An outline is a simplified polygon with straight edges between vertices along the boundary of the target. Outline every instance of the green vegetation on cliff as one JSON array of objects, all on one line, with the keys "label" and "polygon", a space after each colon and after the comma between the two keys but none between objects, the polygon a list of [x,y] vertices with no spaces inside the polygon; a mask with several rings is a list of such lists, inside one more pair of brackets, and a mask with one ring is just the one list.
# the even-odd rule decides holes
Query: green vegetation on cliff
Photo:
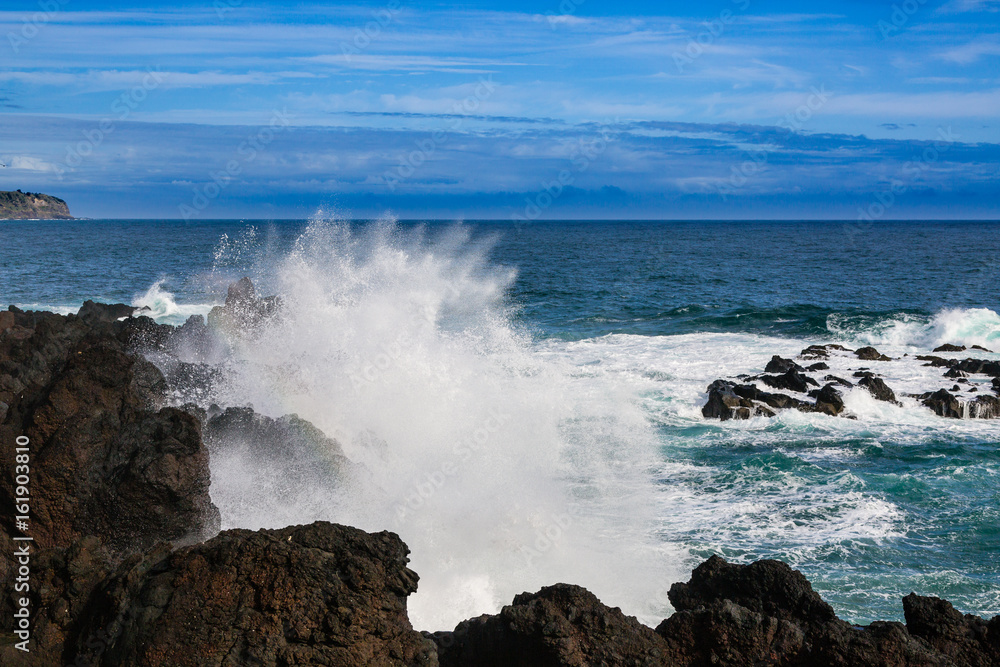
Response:
[{"label": "green vegetation on cliff", "polygon": [[25,193],[18,190],[13,192],[5,191],[0,191],[0,219],[73,219],[64,200],[48,195],[37,193]]}]

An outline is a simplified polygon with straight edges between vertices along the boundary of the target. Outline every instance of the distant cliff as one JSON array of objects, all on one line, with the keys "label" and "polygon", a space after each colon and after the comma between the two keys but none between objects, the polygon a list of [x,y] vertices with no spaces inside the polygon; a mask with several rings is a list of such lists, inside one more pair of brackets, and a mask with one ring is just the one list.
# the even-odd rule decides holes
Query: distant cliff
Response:
[{"label": "distant cliff", "polygon": [[19,190],[11,192],[0,190],[0,219],[73,219],[69,211],[67,203],[63,200],[52,196],[38,193],[24,193]]}]

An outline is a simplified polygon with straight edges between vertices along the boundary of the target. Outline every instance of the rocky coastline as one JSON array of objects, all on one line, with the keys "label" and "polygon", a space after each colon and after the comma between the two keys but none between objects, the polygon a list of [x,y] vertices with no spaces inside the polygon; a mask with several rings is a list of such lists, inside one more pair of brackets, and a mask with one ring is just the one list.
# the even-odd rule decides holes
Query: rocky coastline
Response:
[{"label": "rocky coastline", "polygon": [[[760,374],[718,379],[706,388],[708,399],[702,409],[703,417],[723,420],[774,417],[778,411],[789,409],[852,418],[852,414],[845,409],[843,390],[858,387],[864,389],[877,401],[901,405],[896,392],[883,380],[881,371],[896,361],[870,346],[854,350],[836,344],[808,346],[797,357],[798,361],[774,355]],[[942,417],[957,419],[1000,419],[1000,361],[979,359],[965,355],[969,352],[993,352],[977,345],[970,348],[946,343],[927,353],[913,358],[923,366],[942,369],[942,380],[924,391],[905,395]],[[848,363],[849,379],[828,373],[832,357]],[[970,376],[979,381],[972,384]]]},{"label": "rocky coastline", "polygon": [[[653,629],[603,603],[582,587],[561,583],[518,595],[496,615],[483,615],[435,633],[415,632],[407,616],[407,597],[417,590],[419,575],[408,568],[408,548],[397,535],[322,522],[271,530],[219,530],[221,516],[213,503],[209,460],[238,432],[251,447],[277,449],[306,475],[353,465],[321,431],[293,415],[272,420],[245,408],[201,404],[198,389],[214,377],[210,365],[178,361],[173,353],[180,345],[209,348],[227,331],[247,330],[280,313],[280,299],[258,297],[248,280],[232,285],[225,305],[178,328],[159,324],[129,306],[86,303],[77,315],[0,310],[0,548],[1,553],[0,664],[136,666],[210,665],[685,665],[888,665],[893,666],[1000,665],[1000,615],[990,620],[959,613],[945,600],[911,594],[901,600],[906,622],[877,622],[861,627],[839,619],[799,572],[776,560],[734,565],[715,555],[697,567],[688,582],[672,584],[668,597],[676,612]],[[848,379],[827,379],[823,359],[848,354],[867,364],[892,363],[874,349],[851,351],[827,346],[804,351],[799,361],[775,357],[762,375],[714,382],[704,415],[729,420],[790,409],[845,414],[840,390],[846,382],[866,388],[877,400],[896,401],[899,397],[875,372]],[[23,534],[15,529],[17,442],[29,442],[31,524]],[[27,623],[30,653],[23,652],[18,596],[11,594],[19,575],[24,534],[31,536]],[[954,381],[974,372],[999,379],[995,362],[927,357]],[[919,399],[942,416],[954,417],[953,393],[943,389]],[[331,456],[315,462],[306,443],[324,438]]]}]

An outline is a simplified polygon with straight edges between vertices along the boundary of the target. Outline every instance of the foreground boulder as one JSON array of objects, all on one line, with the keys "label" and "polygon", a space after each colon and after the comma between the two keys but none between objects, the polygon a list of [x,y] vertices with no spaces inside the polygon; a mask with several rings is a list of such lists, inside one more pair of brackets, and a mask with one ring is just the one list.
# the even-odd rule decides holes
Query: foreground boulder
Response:
[{"label": "foreground boulder", "polygon": [[435,645],[411,628],[406,612],[406,597],[417,589],[417,575],[406,567],[408,550],[395,533],[372,533],[319,521],[311,525],[261,531],[229,530],[205,543],[171,552],[166,547],[126,561],[91,601],[91,612],[71,653],[87,664],[112,666],[293,665],[437,665]]},{"label": "foreground boulder", "polygon": [[[933,604],[914,604],[912,600],[931,600],[912,596],[910,606],[926,611],[921,626],[911,628],[911,613],[907,615],[908,626],[890,622],[876,622],[862,628],[837,619],[831,607],[818,596],[802,574],[777,561],[760,561],[747,565],[730,564],[716,555],[695,569],[688,584],[675,584],[668,595],[677,612],[658,626],[656,631],[667,643],[669,660],[662,664],[693,666],[726,665],[832,666],[836,665],[898,667],[961,665],[995,665],[1000,616],[988,622],[976,617],[965,619]],[[934,631],[941,640],[935,645],[924,638]]]},{"label": "foreground boulder", "polygon": [[441,667],[504,667],[515,665],[526,667],[568,665],[667,665],[666,644],[653,630],[615,608],[608,608],[590,592],[578,586],[558,584],[543,588],[537,593],[519,595],[496,616],[483,616],[463,622],[452,632],[431,635],[437,643]]},{"label": "foreground boulder", "polygon": [[1000,664],[1000,616],[989,621],[973,616],[962,616],[945,601],[911,595],[903,600],[907,623],[877,622],[862,627],[841,621],[801,574],[780,561],[763,560],[746,565],[732,564],[715,555],[694,569],[689,583],[674,583],[668,594],[676,612],[653,631],[615,608],[608,608],[583,588],[562,584],[519,595],[498,614],[461,622],[454,631],[433,633],[442,667],[519,665],[529,667],[581,667],[593,665],[654,665],[668,667],[689,667],[771,665],[784,667],[829,666],[894,667],[956,667]]}]

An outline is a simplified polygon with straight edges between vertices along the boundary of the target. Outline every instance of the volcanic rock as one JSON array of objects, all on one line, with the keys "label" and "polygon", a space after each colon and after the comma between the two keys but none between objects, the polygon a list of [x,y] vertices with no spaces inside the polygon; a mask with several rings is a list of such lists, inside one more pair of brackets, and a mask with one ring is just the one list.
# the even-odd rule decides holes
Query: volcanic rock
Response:
[{"label": "volcanic rock", "polygon": [[930,408],[939,416],[960,419],[964,416],[961,404],[956,398],[945,389],[942,389],[930,394],[921,395],[923,405]]},{"label": "volcanic rock", "polygon": [[521,593],[496,616],[483,616],[460,623],[453,632],[441,632],[430,635],[437,644],[441,667],[506,667],[512,665],[523,667],[574,665],[673,665],[666,657],[666,643],[656,632],[615,608],[608,608],[590,592],[578,586],[558,584],[543,588],[538,593]]},{"label": "volcanic rock", "polygon": [[354,528],[319,521],[310,525],[260,531],[228,530],[205,543],[172,551],[165,547],[128,559],[93,597],[89,614],[70,653],[84,663],[128,667],[200,667],[204,665],[437,665],[435,644],[412,629],[406,613],[406,596],[416,591],[418,576],[406,567],[408,550],[396,534],[385,532],[370,534]]},{"label": "volcanic rock", "polygon": [[[178,409],[161,408],[163,377],[152,364],[126,351],[125,345],[117,336],[125,327],[98,308],[85,318],[15,313],[15,319],[32,334],[25,339],[5,333],[0,340],[0,402],[8,405],[0,429],[0,456],[13,462],[15,436],[29,437],[32,454],[31,534],[37,547],[66,547],[86,535],[99,535],[112,552],[139,550],[161,540],[203,539],[218,530],[219,516],[209,497],[208,453],[202,443],[196,419]],[[13,506],[13,476],[0,478],[0,520],[9,519]]]},{"label": "volcanic rock", "polygon": [[809,394],[814,397],[816,402],[814,407],[815,411],[833,416],[836,416],[843,412],[845,405],[841,394],[835,387],[834,383],[829,383],[819,390],[815,390]]},{"label": "volcanic rock", "polygon": [[891,361],[890,357],[880,353],[873,347],[862,347],[854,352],[859,359],[869,361]]},{"label": "volcanic rock", "polygon": [[974,667],[984,667],[1000,665],[1000,615],[988,621],[973,615],[961,615],[948,601],[933,597],[922,597],[912,593],[902,600],[907,629],[911,635],[927,642],[933,649],[949,659],[953,664]]},{"label": "volcanic rock", "polygon": [[775,373],[779,374],[791,371],[803,372],[804,368],[790,359],[785,359],[775,354],[764,369],[766,373]]},{"label": "volcanic rock", "polygon": [[277,313],[280,306],[280,299],[275,296],[261,298],[257,296],[255,287],[247,276],[229,286],[225,306],[216,306],[208,313],[208,326],[231,334],[250,331]]},{"label": "volcanic rock", "polygon": [[897,400],[894,392],[883,380],[873,375],[864,377],[859,381],[858,385],[867,389],[872,396],[878,400],[893,403],[897,405],[901,405]]},{"label": "volcanic rock", "polygon": [[732,419],[748,419],[752,416],[754,406],[752,401],[738,396],[734,391],[734,383],[722,380],[717,380],[708,387],[708,401],[702,409],[703,416],[707,418],[716,418],[725,421]]},{"label": "volcanic rock", "polygon": [[790,370],[780,375],[774,376],[764,375],[760,380],[769,386],[776,388],[804,393],[808,391],[810,385],[815,386],[819,386],[818,382],[800,372],[794,370]]},{"label": "volcanic rock", "polygon": [[967,347],[951,344],[944,344],[932,350],[934,352],[957,352],[966,351]]},{"label": "volcanic rock", "polygon": [[830,350],[834,350],[846,352],[850,352],[849,348],[836,344],[827,344],[825,345],[811,345],[806,348],[800,353],[799,357],[803,359],[825,359],[830,357]]}]

